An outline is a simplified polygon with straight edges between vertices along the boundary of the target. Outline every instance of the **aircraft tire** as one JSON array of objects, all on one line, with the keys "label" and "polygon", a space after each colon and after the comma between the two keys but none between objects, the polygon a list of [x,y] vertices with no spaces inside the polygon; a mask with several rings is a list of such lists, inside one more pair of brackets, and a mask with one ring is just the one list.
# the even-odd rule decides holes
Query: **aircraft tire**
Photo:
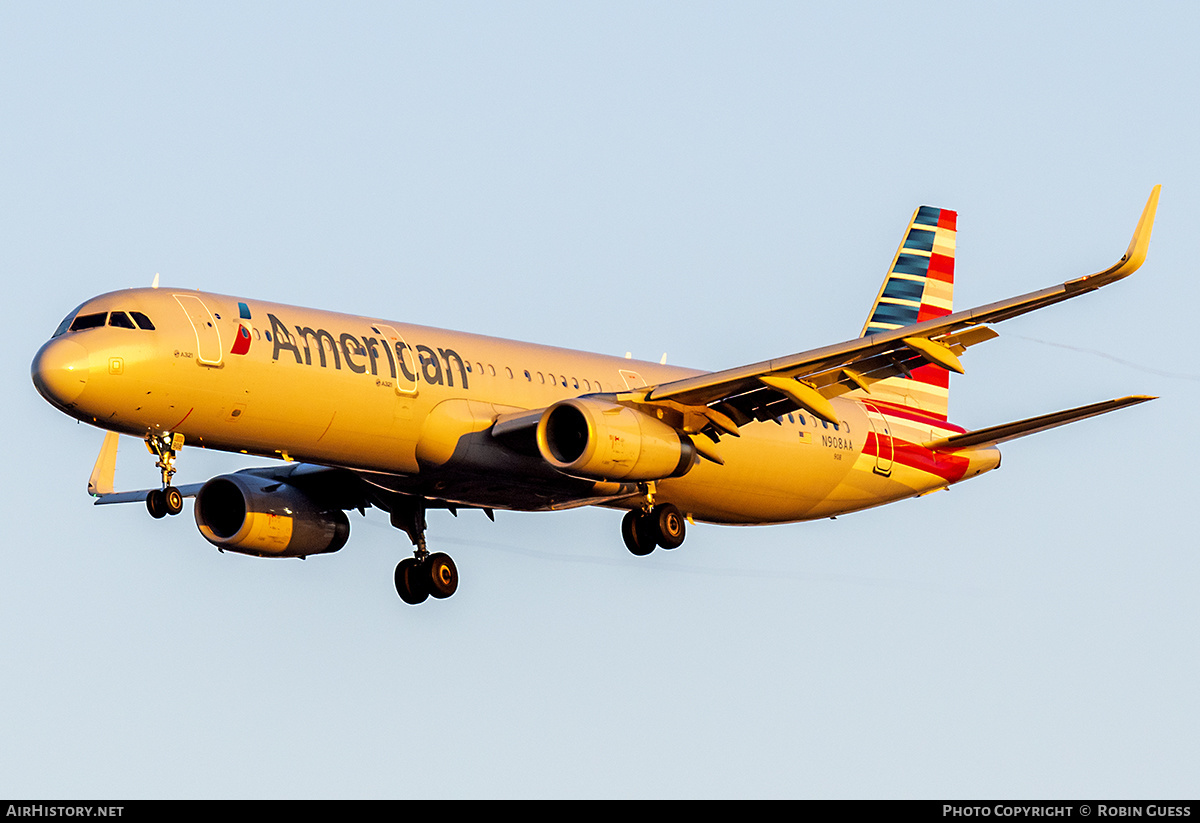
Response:
[{"label": "aircraft tire", "polygon": [[650,554],[656,546],[655,528],[649,518],[639,511],[630,511],[623,517],[621,529],[624,542],[629,551],[636,556],[645,556]]},{"label": "aircraft tire", "polygon": [[147,494],[146,501],[147,510],[153,518],[158,519],[165,517],[168,512],[166,496],[163,490],[152,490]]},{"label": "aircraft tire", "polygon": [[414,557],[403,559],[397,566],[395,572],[395,586],[398,594],[403,601],[410,605],[417,605],[425,601],[429,595],[429,590],[422,572],[422,564]]},{"label": "aircraft tire", "polygon": [[457,589],[459,577],[456,567],[452,559],[445,553],[434,553],[428,557],[424,564],[426,577],[429,584],[428,593],[437,599],[445,599],[454,594]]},{"label": "aircraft tire", "polygon": [[176,487],[168,486],[163,492],[164,507],[167,514],[172,515],[177,515],[183,510],[183,497],[181,492]]},{"label": "aircraft tire", "polygon": [[686,535],[686,522],[683,515],[675,505],[667,503],[654,506],[649,516],[649,520],[655,531],[655,539],[658,545],[667,550],[676,548],[683,543]]}]

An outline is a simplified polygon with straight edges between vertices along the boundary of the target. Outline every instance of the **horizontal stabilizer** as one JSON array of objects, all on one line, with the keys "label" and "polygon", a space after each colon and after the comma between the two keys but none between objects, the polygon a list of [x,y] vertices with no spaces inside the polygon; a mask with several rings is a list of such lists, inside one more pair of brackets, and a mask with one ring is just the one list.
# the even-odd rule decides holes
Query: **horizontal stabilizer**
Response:
[{"label": "horizontal stabilizer", "polygon": [[1129,396],[1018,421],[954,435],[924,443],[925,448],[937,450],[953,451],[997,444],[1126,407],[1157,399],[1151,396]]}]

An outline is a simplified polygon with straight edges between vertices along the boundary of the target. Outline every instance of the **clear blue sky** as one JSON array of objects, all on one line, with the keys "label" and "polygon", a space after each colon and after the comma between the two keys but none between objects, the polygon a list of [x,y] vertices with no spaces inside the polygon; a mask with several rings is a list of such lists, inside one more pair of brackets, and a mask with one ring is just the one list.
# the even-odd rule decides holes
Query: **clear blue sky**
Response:
[{"label": "clear blue sky", "polygon": [[[530,3],[3,3],[0,10],[0,257],[8,309],[3,327],[4,539],[0,543],[0,797],[780,796],[785,797],[1196,797],[1198,789],[1196,466],[1198,194],[1198,14],[1191,4],[1056,4]],[[394,595],[391,569],[410,547],[378,511],[354,517],[348,547],[301,563],[218,554],[185,517],[153,522],[140,506],[92,508],[84,486],[102,435],[45,405],[28,380],[30,358],[72,306],[101,291],[163,283],[411,321],[707,368],[729,367],[856,336],[912,209],[922,203],[959,210],[956,304],[964,309],[1102,269],[1122,254],[1153,183],[1165,186],[1148,263],[1131,280],[1001,326],[1001,338],[970,350],[951,394],[952,419],[974,428],[1135,392],[1161,400],[1007,445],[1002,469],[941,494],[831,521],[753,529],[694,526],[682,550],[634,559],[620,543],[617,512],[430,515],[430,544],[454,554],[463,578],[455,598],[410,609]],[[141,443],[125,440],[116,480],[127,488],[153,484],[157,474]],[[191,482],[247,465],[231,456],[184,451],[178,481]]]}]

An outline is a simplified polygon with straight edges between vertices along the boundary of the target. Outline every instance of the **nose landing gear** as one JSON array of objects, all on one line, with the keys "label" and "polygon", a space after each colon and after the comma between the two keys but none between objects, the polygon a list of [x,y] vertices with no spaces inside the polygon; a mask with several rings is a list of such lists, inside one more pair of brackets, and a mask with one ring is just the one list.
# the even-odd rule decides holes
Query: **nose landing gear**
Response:
[{"label": "nose landing gear", "polygon": [[171,485],[163,489],[153,490],[147,494],[146,502],[147,508],[151,516],[158,519],[168,515],[178,515],[183,509],[183,496],[179,490]]},{"label": "nose landing gear", "polygon": [[152,517],[159,519],[167,515],[178,515],[183,509],[183,497],[181,492],[170,483],[176,471],[174,463],[177,452],[181,449],[184,443],[184,435],[180,433],[165,433],[160,435],[148,435],[145,440],[148,450],[159,459],[155,464],[161,470],[162,488],[147,493],[146,504],[148,511]]}]

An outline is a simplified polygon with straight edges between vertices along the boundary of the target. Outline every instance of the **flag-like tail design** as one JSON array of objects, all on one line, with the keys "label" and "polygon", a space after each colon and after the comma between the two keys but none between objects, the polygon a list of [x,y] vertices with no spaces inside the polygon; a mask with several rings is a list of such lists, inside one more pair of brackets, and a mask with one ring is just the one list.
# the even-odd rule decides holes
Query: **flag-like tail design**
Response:
[{"label": "flag-like tail design", "polygon": [[[882,331],[890,330],[950,314],[953,310],[953,283],[957,213],[950,210],[921,206],[915,212],[862,331],[863,337]],[[919,409],[944,420],[948,411],[949,372],[936,365],[926,365],[912,370],[911,377],[892,377],[871,385],[869,395],[873,399]]]}]

